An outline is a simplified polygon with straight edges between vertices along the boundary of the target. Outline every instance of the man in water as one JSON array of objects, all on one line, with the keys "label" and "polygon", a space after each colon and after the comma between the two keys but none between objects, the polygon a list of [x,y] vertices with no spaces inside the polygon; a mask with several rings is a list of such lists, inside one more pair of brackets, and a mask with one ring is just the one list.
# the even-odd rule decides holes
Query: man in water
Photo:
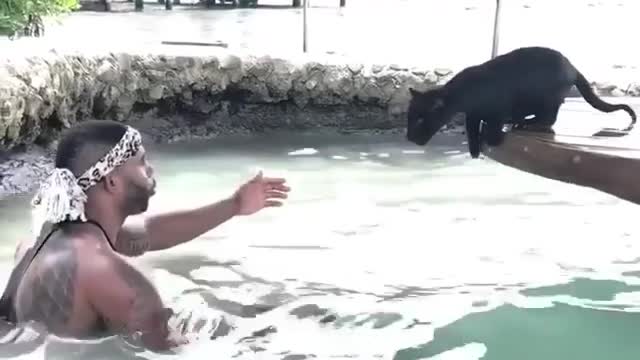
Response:
[{"label": "man in water", "polygon": [[156,182],[138,131],[121,123],[109,121],[88,121],[69,129],[58,143],[54,172],[41,187],[33,201],[37,215],[36,229],[41,229],[40,236],[22,257],[12,273],[4,294],[0,300],[0,317],[15,323],[34,321],[44,325],[50,333],[66,337],[83,338],[114,334],[135,335],[150,349],[163,350],[185,343],[184,339],[170,332],[167,322],[172,310],[165,308],[152,283],[119,255],[136,256],[148,251],[165,249],[191,240],[236,216],[252,214],[266,207],[280,206],[290,190],[283,179],[263,178],[261,173],[238,188],[229,198],[196,209],[171,212],[146,218],[143,226],[133,227],[124,222],[129,216],[144,213],[155,190]]}]

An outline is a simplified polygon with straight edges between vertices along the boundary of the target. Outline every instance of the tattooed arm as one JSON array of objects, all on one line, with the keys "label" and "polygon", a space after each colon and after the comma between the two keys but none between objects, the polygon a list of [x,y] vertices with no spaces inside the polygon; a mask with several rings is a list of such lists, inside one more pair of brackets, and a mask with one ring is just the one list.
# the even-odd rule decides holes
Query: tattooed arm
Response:
[{"label": "tattooed arm", "polygon": [[133,218],[125,223],[118,236],[116,248],[120,253],[130,256],[138,256],[147,251],[163,250],[191,240],[216,227],[230,219],[237,214],[237,206],[234,199],[230,198],[212,204],[193,209],[169,212],[147,217],[143,220]]},{"label": "tattooed arm", "polygon": [[283,178],[268,178],[259,173],[256,177],[242,184],[231,197],[214,203],[193,209],[169,212],[148,217],[143,224],[130,226],[125,224],[118,237],[116,247],[124,254],[131,254],[138,255],[146,250],[163,250],[191,240],[218,226],[237,215],[250,215],[266,207],[282,206],[280,199],[285,199],[290,189]]},{"label": "tattooed arm", "polygon": [[148,236],[144,219],[138,215],[137,217],[130,217],[125,223],[118,234],[116,243],[115,244],[115,249],[120,253],[124,255],[133,257],[135,256],[139,256],[150,250],[151,246],[150,236]]},{"label": "tattooed arm", "polygon": [[116,256],[106,254],[83,265],[82,282],[86,297],[97,315],[103,319],[113,333],[124,335],[133,335],[138,334],[144,346],[152,350],[166,350],[175,346],[186,343],[181,339],[172,339],[167,323],[169,317],[172,313],[170,309],[165,308],[157,292],[150,282],[137,270],[120,258]]}]

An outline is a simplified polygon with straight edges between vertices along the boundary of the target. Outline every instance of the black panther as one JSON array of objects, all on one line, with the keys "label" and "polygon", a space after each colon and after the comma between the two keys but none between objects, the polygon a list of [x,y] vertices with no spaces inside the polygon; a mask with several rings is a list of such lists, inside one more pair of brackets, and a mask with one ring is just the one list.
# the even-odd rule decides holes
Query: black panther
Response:
[{"label": "black panther", "polygon": [[551,128],[556,121],[559,109],[574,84],[584,99],[596,109],[607,113],[624,109],[631,117],[631,123],[624,131],[631,131],[636,121],[636,113],[627,105],[606,103],[595,94],[588,81],[560,51],[544,47],[526,47],[519,48],[478,65],[471,66],[462,70],[446,83],[423,92],[410,88],[411,98],[409,104],[406,138],[419,146],[425,145],[455,114],[464,113],[469,151],[473,158],[479,158],[481,141],[485,141],[489,146],[499,146],[504,138],[503,124],[512,124],[513,128],[526,129],[531,131],[552,132]]}]

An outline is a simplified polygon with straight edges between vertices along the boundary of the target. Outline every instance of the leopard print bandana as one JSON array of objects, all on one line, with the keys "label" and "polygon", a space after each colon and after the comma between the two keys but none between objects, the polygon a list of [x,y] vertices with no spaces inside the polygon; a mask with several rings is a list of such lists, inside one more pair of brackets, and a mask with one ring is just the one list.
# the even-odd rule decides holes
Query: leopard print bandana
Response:
[{"label": "leopard print bandana", "polygon": [[70,170],[62,168],[55,168],[52,173],[42,184],[32,201],[34,209],[34,231],[36,235],[40,233],[40,229],[45,222],[55,223],[78,220],[86,221],[84,205],[87,200],[86,190],[98,183],[101,179],[130,158],[136,155],[142,144],[142,139],[140,133],[132,127],[128,127],[127,131],[116,145],[94,165],[77,178]]}]

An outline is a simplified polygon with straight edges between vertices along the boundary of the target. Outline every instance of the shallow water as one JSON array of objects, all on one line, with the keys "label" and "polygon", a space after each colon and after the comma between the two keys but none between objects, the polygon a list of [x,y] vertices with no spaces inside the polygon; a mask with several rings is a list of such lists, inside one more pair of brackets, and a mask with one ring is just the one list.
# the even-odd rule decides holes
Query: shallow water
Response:
[{"label": "shallow water", "polygon": [[[166,302],[185,308],[193,306],[204,319],[223,311],[236,327],[230,335],[211,341],[202,333],[191,333],[192,342],[175,355],[160,355],[143,352],[112,338],[97,345],[73,344],[59,339],[25,352],[24,358],[41,358],[45,350],[50,358],[200,358],[214,354],[218,358],[262,359],[343,358],[415,359],[435,356],[439,359],[632,359],[640,350],[636,335],[640,320],[636,313],[640,298],[640,245],[635,240],[637,207],[593,190],[560,183],[510,169],[488,160],[470,160],[458,135],[443,135],[426,150],[407,144],[400,135],[355,136],[274,134],[252,138],[223,139],[187,145],[177,144],[152,148],[151,155],[158,174],[159,190],[151,205],[151,212],[205,203],[228,195],[259,166],[269,175],[286,176],[293,190],[286,207],[264,211],[251,217],[238,218],[188,244],[143,257],[136,262],[153,279]],[[5,201],[0,205],[1,259],[4,269],[9,267],[13,241],[27,232],[26,197]],[[246,339],[255,331],[265,329],[262,335]]]}]

